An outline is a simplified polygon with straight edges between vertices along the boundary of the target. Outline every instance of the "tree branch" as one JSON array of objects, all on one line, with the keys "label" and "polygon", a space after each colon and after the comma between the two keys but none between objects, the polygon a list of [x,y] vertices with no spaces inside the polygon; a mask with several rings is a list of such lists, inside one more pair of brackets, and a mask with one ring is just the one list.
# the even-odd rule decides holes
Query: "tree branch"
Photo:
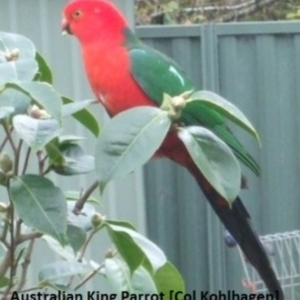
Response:
[{"label": "tree branch", "polygon": [[26,280],[28,268],[31,262],[31,257],[35,240],[36,239],[32,238],[27,249],[27,251],[26,255],[22,264],[22,269],[19,283],[16,289],[17,292],[20,292],[24,286],[26,282]]},{"label": "tree branch", "polygon": [[94,192],[99,185],[99,181],[95,181],[86,191],[81,197],[78,201],[77,200],[72,211],[74,214],[78,215],[83,208],[90,195]]}]

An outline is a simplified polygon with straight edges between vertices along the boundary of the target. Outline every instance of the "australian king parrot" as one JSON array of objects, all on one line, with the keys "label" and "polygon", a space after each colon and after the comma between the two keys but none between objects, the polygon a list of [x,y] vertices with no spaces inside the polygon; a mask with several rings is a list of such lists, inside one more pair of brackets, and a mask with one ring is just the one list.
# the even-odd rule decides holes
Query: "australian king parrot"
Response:
[{"label": "australian king parrot", "polygon": [[[171,59],[141,42],[129,27],[125,19],[118,9],[111,2],[104,0],[74,0],[66,5],[63,11],[62,27],[63,31],[76,36],[80,43],[86,74],[92,89],[96,97],[111,117],[131,108],[142,106],[161,106],[164,93],[173,97],[195,89],[193,82],[179,66]],[[195,164],[183,143],[178,137],[176,130],[171,130],[155,155],[166,157],[186,168],[195,179],[215,212],[242,249],[247,259],[256,269],[265,283],[269,291],[274,295],[274,299],[283,300],[284,295],[265,251],[258,237],[251,227],[249,214],[238,196],[231,205],[212,187]],[[196,111],[192,111],[187,108],[183,109],[181,121],[187,126],[200,125],[210,130],[225,142],[233,151],[236,156],[240,160],[255,173],[260,174],[258,165],[228,128],[222,115],[207,107]],[[241,177],[241,183],[246,181]]]}]

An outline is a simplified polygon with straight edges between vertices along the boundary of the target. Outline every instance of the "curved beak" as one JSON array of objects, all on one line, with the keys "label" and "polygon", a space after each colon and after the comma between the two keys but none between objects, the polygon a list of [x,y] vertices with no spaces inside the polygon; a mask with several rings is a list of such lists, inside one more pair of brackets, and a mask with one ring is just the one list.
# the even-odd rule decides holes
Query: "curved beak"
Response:
[{"label": "curved beak", "polygon": [[68,22],[66,18],[64,16],[61,22],[62,34],[63,36],[70,35],[72,34],[69,23]]}]

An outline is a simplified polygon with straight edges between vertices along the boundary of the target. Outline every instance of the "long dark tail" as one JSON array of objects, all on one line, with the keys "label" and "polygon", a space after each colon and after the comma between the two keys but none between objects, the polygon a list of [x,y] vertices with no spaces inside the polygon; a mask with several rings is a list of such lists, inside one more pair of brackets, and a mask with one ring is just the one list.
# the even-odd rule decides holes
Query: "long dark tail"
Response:
[{"label": "long dark tail", "polygon": [[207,198],[212,207],[227,229],[237,242],[248,260],[255,268],[268,288],[269,292],[273,295],[275,300],[284,300],[284,295],[282,289],[272,268],[268,257],[258,237],[253,230],[250,223],[250,217],[244,205],[239,197],[235,200],[230,208],[227,201],[220,196],[211,186],[204,177],[195,165],[190,164],[186,167],[194,177]]}]

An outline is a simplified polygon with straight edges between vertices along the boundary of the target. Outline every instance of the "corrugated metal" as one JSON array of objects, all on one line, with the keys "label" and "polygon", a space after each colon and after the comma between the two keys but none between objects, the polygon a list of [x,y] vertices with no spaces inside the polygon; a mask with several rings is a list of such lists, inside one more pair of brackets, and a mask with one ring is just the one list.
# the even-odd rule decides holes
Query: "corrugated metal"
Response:
[{"label": "corrugated metal", "polygon": [[[60,24],[62,8],[69,1],[63,0],[21,0],[1,0],[0,7],[0,30],[18,33],[25,35],[33,41],[40,52],[47,58],[52,68],[55,79],[55,86],[60,92],[77,100],[89,99],[93,96],[87,83],[83,69],[78,45],[74,38],[62,38],[61,33]],[[137,171],[132,175],[115,183],[110,184],[102,198],[103,205],[100,209],[101,213],[105,214],[108,218],[112,218],[130,220],[141,232],[145,232],[145,215],[144,202],[143,179],[141,171]],[[53,176],[53,180],[64,190],[76,190],[80,187],[85,188],[95,180],[94,174],[86,176],[69,177]],[[77,125],[71,119],[68,120],[66,133],[71,133],[87,137],[84,146],[87,152],[93,155],[95,147],[95,141],[89,132],[85,131],[81,126]],[[53,256],[42,243],[35,250],[36,258],[35,262],[36,267],[31,274],[31,283],[36,282],[38,266],[41,265],[40,261],[44,263],[53,261]],[[102,235],[95,241],[91,250],[91,258],[96,261],[101,262],[103,259],[103,252],[110,245],[106,237]],[[130,19],[131,25],[133,22],[133,1],[125,1],[117,0],[115,1],[123,9]],[[100,290],[105,293],[107,286],[99,286],[99,282],[93,284],[86,287],[90,290]],[[94,112],[102,122],[107,118],[101,106]],[[0,191],[4,198],[4,191],[2,188]]]},{"label": "corrugated metal", "polygon": [[[199,89],[209,89],[217,92],[238,105],[246,114],[258,130],[261,136],[263,146],[260,150],[254,140],[238,130],[236,131],[242,141],[260,163],[262,168],[262,178],[256,178],[245,169],[244,173],[249,177],[249,190],[242,192],[242,197],[251,214],[255,228],[262,234],[290,231],[300,227],[299,170],[299,109],[300,97],[299,82],[300,61],[299,57],[300,26],[298,22],[276,22],[272,23],[249,23],[225,24],[184,27],[159,27],[139,28],[138,33],[142,40],[176,59],[193,79]],[[145,171],[145,177],[149,235],[166,251],[169,256],[181,269],[187,280],[189,290],[195,289],[215,291],[219,289],[229,289],[242,290],[242,272],[237,251],[225,249],[222,236],[223,230],[217,219],[206,204],[193,179],[182,169],[167,161],[150,162]]]}]

